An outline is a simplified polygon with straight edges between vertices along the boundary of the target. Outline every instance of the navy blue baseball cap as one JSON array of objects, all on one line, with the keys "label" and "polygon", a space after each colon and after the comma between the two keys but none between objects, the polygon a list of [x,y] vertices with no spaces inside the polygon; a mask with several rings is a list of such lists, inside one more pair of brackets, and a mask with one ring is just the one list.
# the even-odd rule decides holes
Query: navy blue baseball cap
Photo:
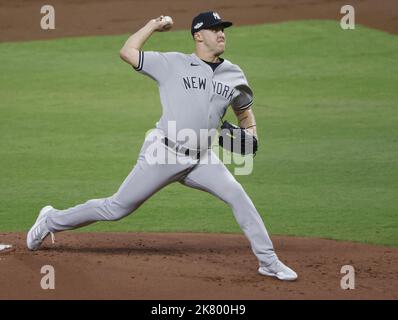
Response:
[{"label": "navy blue baseball cap", "polygon": [[209,29],[213,27],[220,26],[224,28],[226,28],[232,26],[232,22],[227,21],[223,21],[218,13],[213,11],[207,11],[209,12],[205,12],[201,13],[195,17],[194,18],[192,22],[191,31],[192,36],[194,33],[199,31],[203,29]]}]

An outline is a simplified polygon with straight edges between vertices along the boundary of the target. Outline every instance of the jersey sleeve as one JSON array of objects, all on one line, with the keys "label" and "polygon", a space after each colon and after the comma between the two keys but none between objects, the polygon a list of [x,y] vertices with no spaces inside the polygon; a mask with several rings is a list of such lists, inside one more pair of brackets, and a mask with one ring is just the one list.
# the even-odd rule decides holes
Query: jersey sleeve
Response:
[{"label": "jersey sleeve", "polygon": [[253,103],[253,92],[248,83],[248,81],[244,73],[241,68],[237,65],[231,64],[231,74],[233,86],[235,91],[231,100],[230,104],[234,111],[239,111],[247,109],[251,107]]},{"label": "jersey sleeve", "polygon": [[137,67],[134,67],[135,70],[150,77],[159,83],[164,82],[168,73],[169,65],[170,64],[168,60],[167,53],[164,53],[152,51],[139,51],[139,63]]},{"label": "jersey sleeve", "polygon": [[247,109],[252,106],[253,102],[253,93],[251,89],[247,83],[245,84],[239,85],[235,87],[235,94],[231,102],[231,105],[234,111],[239,111]]}]

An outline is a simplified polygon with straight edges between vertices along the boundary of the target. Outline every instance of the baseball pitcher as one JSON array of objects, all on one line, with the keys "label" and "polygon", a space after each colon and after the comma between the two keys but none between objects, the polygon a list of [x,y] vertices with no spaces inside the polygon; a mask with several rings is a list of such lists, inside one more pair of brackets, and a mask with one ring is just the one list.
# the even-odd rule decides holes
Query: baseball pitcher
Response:
[{"label": "baseball pitcher", "polygon": [[[202,12],[192,20],[191,33],[195,46],[195,52],[191,54],[168,52],[143,51],[142,48],[147,39],[155,32],[169,31],[173,24],[172,18],[161,16],[148,22],[145,26],[129,37],[120,51],[121,58],[138,72],[150,77],[157,83],[162,107],[162,114],[154,129],[145,139],[135,166],[116,192],[111,196],[101,199],[93,199],[66,210],[58,210],[49,205],[42,208],[36,221],[27,235],[27,245],[30,250],[38,250],[43,241],[49,234],[77,228],[99,221],[112,221],[121,219],[137,210],[143,203],[159,190],[173,182],[179,182],[186,186],[208,192],[225,202],[231,207],[237,222],[250,242],[251,247],[259,262],[258,272],[263,275],[276,277],[281,280],[297,280],[297,274],[278,259],[269,236],[262,220],[254,205],[242,187],[210,148],[214,133],[230,105],[238,118],[239,128],[224,122],[222,128],[241,130],[246,141],[251,141],[253,147],[249,153],[255,153],[257,146],[256,121],[252,110],[253,93],[243,72],[238,66],[220,57],[224,52],[226,44],[225,28],[232,26],[231,22],[223,21],[217,12]],[[167,162],[155,161],[156,155],[162,154]]]}]

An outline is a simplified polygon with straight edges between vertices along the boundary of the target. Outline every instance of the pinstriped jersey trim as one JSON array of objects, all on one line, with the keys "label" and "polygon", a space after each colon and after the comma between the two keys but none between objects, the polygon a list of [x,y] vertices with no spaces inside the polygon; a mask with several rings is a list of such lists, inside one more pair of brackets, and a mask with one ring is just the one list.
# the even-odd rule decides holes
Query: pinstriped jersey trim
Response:
[{"label": "pinstriped jersey trim", "polygon": [[139,62],[137,67],[132,67],[137,71],[141,71],[143,66],[144,58],[144,53],[143,51],[139,51]]},{"label": "pinstriped jersey trim", "polygon": [[252,99],[249,103],[240,107],[239,110],[243,110],[247,109],[253,105],[253,101]]}]

